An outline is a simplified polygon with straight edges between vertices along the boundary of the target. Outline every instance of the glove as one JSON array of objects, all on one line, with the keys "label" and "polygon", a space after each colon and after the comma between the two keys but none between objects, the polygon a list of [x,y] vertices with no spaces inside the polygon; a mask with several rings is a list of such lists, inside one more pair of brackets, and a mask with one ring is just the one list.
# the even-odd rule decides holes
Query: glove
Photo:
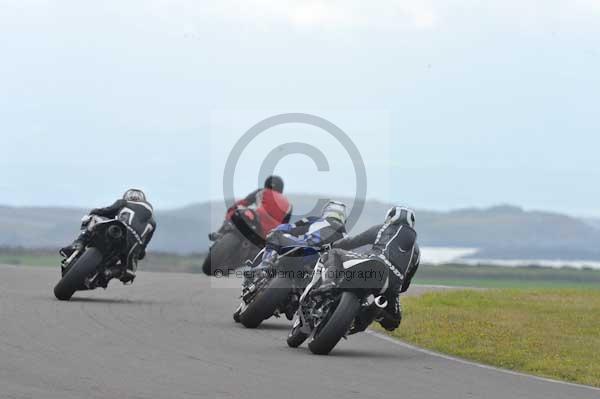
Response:
[{"label": "glove", "polygon": [[146,256],[146,252],[145,248],[141,248],[143,249],[139,252],[138,256],[138,260],[143,260]]},{"label": "glove", "polygon": [[331,250],[332,249],[334,244],[330,243],[325,244],[321,245],[321,249],[323,252],[327,252]]}]

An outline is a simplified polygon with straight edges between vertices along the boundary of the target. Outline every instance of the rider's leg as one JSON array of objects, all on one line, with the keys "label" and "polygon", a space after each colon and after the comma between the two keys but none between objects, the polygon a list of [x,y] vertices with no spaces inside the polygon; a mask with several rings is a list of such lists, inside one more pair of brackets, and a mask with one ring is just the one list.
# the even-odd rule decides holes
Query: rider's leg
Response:
[{"label": "rider's leg", "polygon": [[402,319],[402,311],[400,303],[400,290],[397,284],[391,284],[390,286],[384,295],[388,303],[386,307],[382,312],[380,318],[377,320],[383,328],[389,331],[393,331],[399,327]]}]

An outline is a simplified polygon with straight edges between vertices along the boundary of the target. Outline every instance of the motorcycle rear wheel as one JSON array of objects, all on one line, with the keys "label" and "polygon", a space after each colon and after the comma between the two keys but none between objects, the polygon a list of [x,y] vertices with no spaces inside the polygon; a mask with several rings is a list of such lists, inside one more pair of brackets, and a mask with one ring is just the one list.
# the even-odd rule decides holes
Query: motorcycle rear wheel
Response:
[{"label": "motorcycle rear wheel", "polygon": [[325,325],[316,332],[314,337],[308,346],[311,352],[318,355],[326,355],[330,353],[337,344],[346,334],[349,330],[360,309],[360,300],[353,292],[344,291],[336,308],[333,312],[329,319],[324,321]]},{"label": "motorcycle rear wheel", "polygon": [[252,302],[247,305],[245,309],[242,309],[239,315],[240,322],[247,328],[256,328],[265,320],[273,316],[278,306],[282,304],[289,295],[291,288],[291,283],[288,279],[280,277],[274,277],[262,291],[258,293]]},{"label": "motorcycle rear wheel", "polygon": [[97,267],[101,264],[103,256],[101,252],[96,248],[87,248],[81,256],[65,275],[57,284],[54,289],[54,293],[56,298],[62,301],[69,301],[76,291],[85,288],[84,282],[86,277],[87,277],[96,271]]},{"label": "motorcycle rear wheel", "polygon": [[211,276],[221,276],[225,275],[227,271],[227,267],[231,267],[231,260],[234,256],[232,255],[238,253],[238,246],[240,245],[240,241],[236,234],[231,232],[226,234],[220,239],[212,245],[207,256],[204,260],[202,268],[204,274]]}]

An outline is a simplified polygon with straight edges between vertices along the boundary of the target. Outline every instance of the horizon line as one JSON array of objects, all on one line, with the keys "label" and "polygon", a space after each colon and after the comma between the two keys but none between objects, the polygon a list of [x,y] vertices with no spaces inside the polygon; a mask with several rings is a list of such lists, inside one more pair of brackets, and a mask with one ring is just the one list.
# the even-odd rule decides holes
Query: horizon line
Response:
[{"label": "horizon line", "polygon": [[[574,214],[561,211],[535,208],[529,208],[516,204],[504,202],[493,203],[495,204],[483,205],[471,205],[452,208],[423,208],[415,207],[402,203],[395,204],[408,206],[420,212],[443,213],[448,213],[471,210],[482,211],[498,208],[514,208],[529,213],[542,213],[562,215],[578,219],[600,219],[600,213],[590,214]],[[84,209],[92,209],[92,207],[88,207],[81,205],[71,205],[49,204],[37,205],[25,204],[25,205],[5,203],[0,203],[0,208],[21,208],[42,209],[49,208],[65,210]],[[179,210],[194,206],[213,203],[223,201],[220,199],[204,199],[190,202],[180,205],[164,207],[155,207],[156,210],[162,212],[170,212]],[[292,197],[309,197],[332,198],[347,201],[351,203],[353,200],[351,196],[333,196],[321,193],[298,193],[292,192],[285,194]],[[379,198],[372,197],[365,200],[365,202],[377,202],[384,205],[391,205],[394,203],[390,200],[383,200]]]}]

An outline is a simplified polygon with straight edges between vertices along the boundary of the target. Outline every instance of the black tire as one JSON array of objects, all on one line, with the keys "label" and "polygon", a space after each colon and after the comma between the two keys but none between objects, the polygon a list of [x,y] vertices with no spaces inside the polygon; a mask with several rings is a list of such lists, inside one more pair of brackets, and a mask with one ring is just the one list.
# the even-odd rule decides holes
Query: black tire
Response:
[{"label": "black tire", "polygon": [[81,256],[54,288],[54,293],[57,299],[64,301],[69,301],[75,292],[84,288],[84,282],[85,278],[92,274],[102,262],[102,254],[97,248],[87,248]]},{"label": "black tire", "polygon": [[206,275],[219,277],[227,273],[227,268],[231,266],[227,264],[231,259],[235,258],[234,254],[237,254],[239,250],[240,241],[236,234],[232,233],[227,233],[212,245],[203,263],[203,271]]},{"label": "black tire", "polygon": [[213,275],[212,274],[211,267],[211,257],[210,250],[209,252],[206,256],[203,262],[202,269],[203,273],[209,276]]},{"label": "black tire", "polygon": [[292,328],[288,336],[287,341],[288,346],[292,348],[296,348],[303,344],[309,336],[309,334],[307,334],[301,331],[302,326],[299,324],[296,326],[292,327]]},{"label": "black tire", "polygon": [[315,335],[313,339],[308,345],[311,352],[318,355],[327,355],[347,333],[351,326],[360,309],[360,300],[354,293],[347,291],[342,294],[342,296],[334,312],[326,323]]},{"label": "black tire", "polygon": [[274,277],[262,291],[258,293],[254,300],[244,309],[240,312],[239,318],[241,323],[248,328],[256,328],[265,320],[271,317],[279,305],[283,303],[288,296],[291,290],[291,283],[287,278]]},{"label": "black tire", "polygon": [[238,309],[234,312],[233,317],[234,322],[239,323],[240,323],[240,309]]}]

